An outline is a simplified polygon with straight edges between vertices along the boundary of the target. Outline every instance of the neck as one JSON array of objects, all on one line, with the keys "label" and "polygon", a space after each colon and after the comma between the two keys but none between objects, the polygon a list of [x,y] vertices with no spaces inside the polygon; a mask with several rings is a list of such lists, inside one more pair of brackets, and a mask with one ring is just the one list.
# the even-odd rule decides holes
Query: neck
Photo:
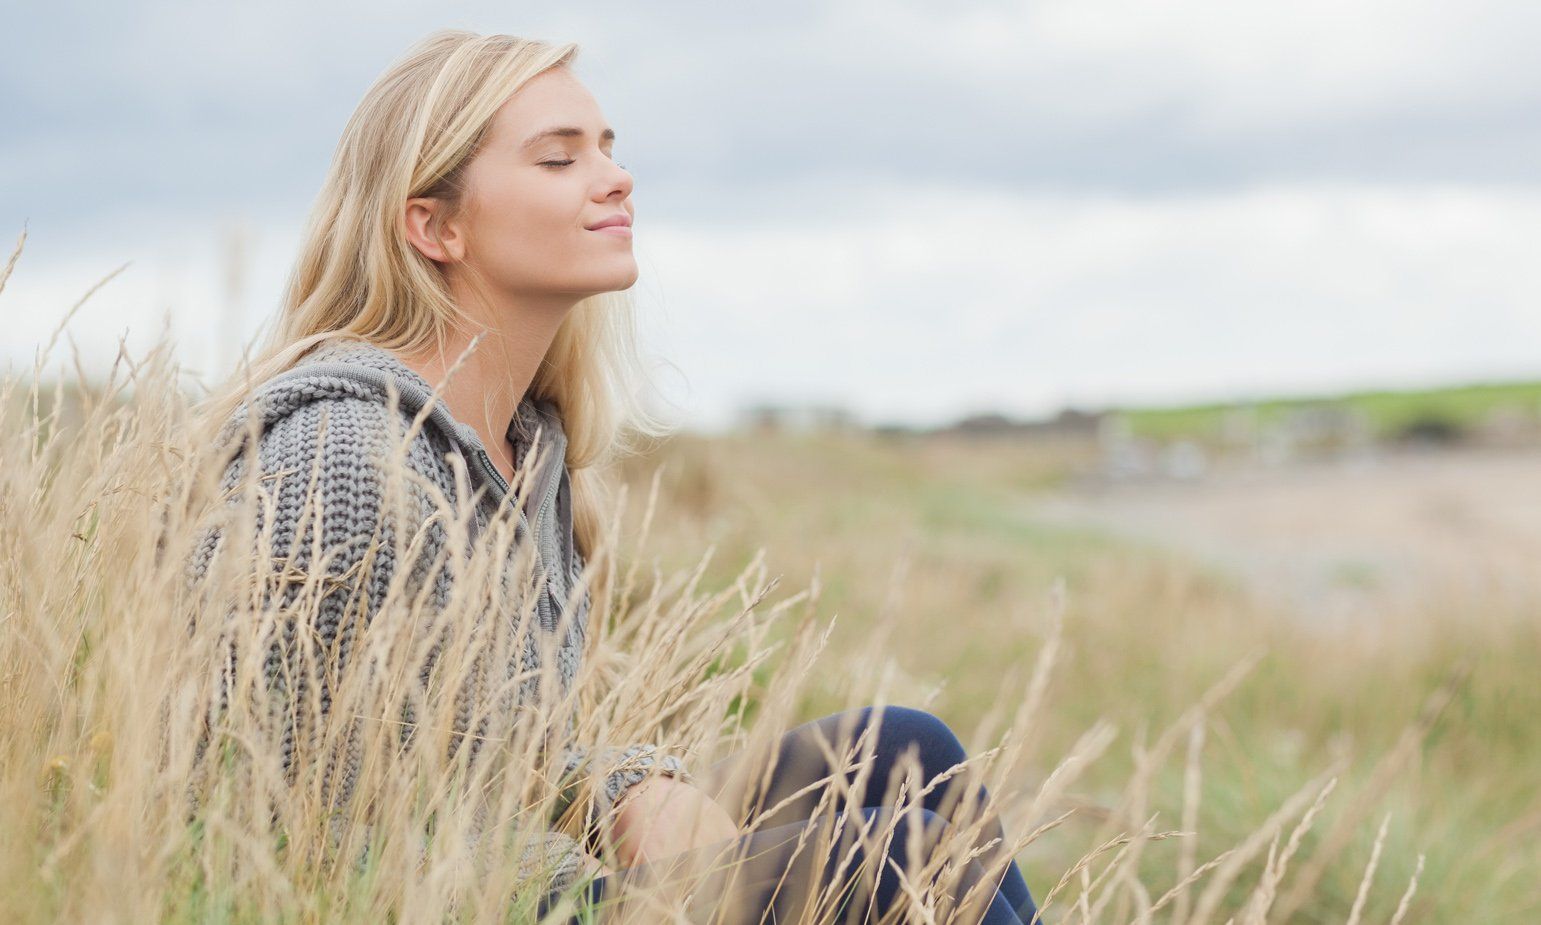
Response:
[{"label": "neck", "polygon": [[[413,355],[402,355],[401,360],[438,389],[452,416],[473,428],[494,457],[512,459],[506,435],[518,405],[531,385],[562,321],[575,302],[569,296],[551,295],[502,297],[490,310],[472,311],[473,304],[451,279],[451,293],[473,322],[469,330],[451,329],[442,342]],[[445,383],[446,374],[479,333],[480,338],[474,351],[464,357],[449,383]]]}]

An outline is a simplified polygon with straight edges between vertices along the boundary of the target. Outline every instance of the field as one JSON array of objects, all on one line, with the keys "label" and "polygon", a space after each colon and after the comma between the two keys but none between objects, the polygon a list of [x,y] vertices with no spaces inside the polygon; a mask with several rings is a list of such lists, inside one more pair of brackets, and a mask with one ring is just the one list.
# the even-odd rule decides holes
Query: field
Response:
[{"label": "field", "polygon": [[[1269,921],[1336,922],[1348,919],[1382,822],[1389,820],[1361,921],[1387,921],[1423,857],[1418,889],[1403,922],[1523,922],[1541,914],[1541,803],[1534,780],[1541,744],[1534,666],[1541,655],[1531,563],[1541,546],[1534,456],[1450,453],[1389,460],[1372,469],[1299,468],[1190,485],[1085,491],[1065,476],[1088,462],[1084,452],[1016,444],[776,435],[679,439],[631,468],[636,491],[659,466],[662,491],[651,550],[666,567],[682,567],[715,546],[705,582],[724,581],[760,550],[788,588],[820,587],[819,610],[837,619],[822,677],[834,685],[842,665],[880,650],[898,666],[896,701],[929,706],[965,737],[1014,685],[1002,681],[1029,673],[1049,634],[1049,592],[1056,577],[1066,581],[1064,641],[1030,745],[1035,786],[1100,719],[1115,724],[1118,736],[1055,810],[1075,808],[1076,816],[1028,846],[1019,859],[1040,896],[1093,844],[1110,816],[1128,812],[1126,788],[1145,748],[1238,665],[1252,666],[1156,770],[1147,805],[1159,828],[1192,829],[1197,836],[1150,844],[1140,860],[1141,878],[1153,894],[1172,886],[1189,850],[1202,861],[1243,842],[1296,793],[1329,772],[1339,781],[1305,837]],[[814,688],[802,708],[810,717],[845,703]],[[1226,898],[1239,906],[1262,866],[1257,857]],[[1044,821],[1016,817],[1019,829]]]},{"label": "field", "polygon": [[[1537,796],[1540,629],[1531,570],[1539,539],[1533,457],[1467,453],[1392,457],[1371,468],[1289,468],[1179,485],[1078,489],[1089,451],[1070,443],[965,442],[900,436],[680,435],[621,467],[622,496],[589,577],[600,579],[583,669],[561,707],[581,706],[577,736],[587,742],[661,742],[702,767],[789,724],[869,702],[926,708],[952,725],[990,784],[1027,877],[1050,922],[1529,922],[1541,912],[1541,802]],[[316,605],[339,578],[232,547],[235,583],[188,595],[178,566],[204,524],[188,492],[209,477],[167,349],[143,359],[121,358],[109,381],[8,381],[0,391],[0,620],[0,787],[13,835],[0,850],[0,912],[8,922],[528,921],[529,877],[513,860],[553,816],[554,790],[531,769],[545,712],[479,706],[503,764],[467,760],[454,706],[478,654],[520,644],[515,621],[481,619],[501,606],[505,522],[470,544],[452,605],[431,616],[406,584],[392,584],[355,645],[382,670],[350,673],[332,688],[331,715],[357,718],[364,734],[355,794],[344,813],[326,802],[325,749],[347,739],[335,721],[293,745],[301,787],[281,780],[283,712],[240,705],[205,725],[228,633],[248,653],[280,627],[313,625]],[[470,654],[421,675],[421,627]],[[946,889],[914,892],[914,921],[946,921]],[[262,658],[231,661],[231,690],[256,692]],[[245,581],[249,565],[264,590],[275,576],[302,592],[276,605]],[[447,748],[405,750],[398,733],[409,705],[421,738]],[[934,869],[951,871],[969,845],[961,822]],[[191,742],[208,732],[221,761],[196,764]],[[300,646],[291,669],[310,670],[319,651]],[[221,622],[207,616],[238,604],[247,619]],[[502,808],[490,833],[483,828],[483,806]]]}]

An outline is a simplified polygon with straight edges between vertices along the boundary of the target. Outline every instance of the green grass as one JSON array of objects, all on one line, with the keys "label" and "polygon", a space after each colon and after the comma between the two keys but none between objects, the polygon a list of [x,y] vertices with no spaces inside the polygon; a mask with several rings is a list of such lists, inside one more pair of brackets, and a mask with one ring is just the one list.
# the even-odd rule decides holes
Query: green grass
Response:
[{"label": "green grass", "polygon": [[1541,382],[1477,383],[1455,387],[1414,390],[1374,390],[1322,396],[1287,396],[1248,402],[1226,402],[1162,408],[1127,408],[1114,412],[1127,421],[1134,436],[1162,440],[1179,438],[1212,439],[1220,437],[1225,414],[1241,409],[1254,409],[1260,426],[1277,423],[1290,413],[1309,407],[1330,407],[1361,414],[1374,437],[1386,439],[1419,422],[1444,422],[1463,430],[1477,425],[1498,410],[1514,410],[1533,419],[1541,415]]}]

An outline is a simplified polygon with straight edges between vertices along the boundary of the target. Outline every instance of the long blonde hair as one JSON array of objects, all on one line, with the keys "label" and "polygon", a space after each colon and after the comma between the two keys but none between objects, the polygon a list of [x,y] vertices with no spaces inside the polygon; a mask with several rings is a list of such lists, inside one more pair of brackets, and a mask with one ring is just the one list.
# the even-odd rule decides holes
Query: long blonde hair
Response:
[{"label": "long blonde hair", "polygon": [[[206,427],[217,428],[252,388],[333,337],[359,338],[387,349],[411,353],[439,343],[449,329],[469,322],[450,295],[441,271],[408,242],[404,229],[405,200],[425,196],[443,200],[443,217],[463,208],[464,170],[487,135],[496,110],[527,81],[551,68],[569,65],[579,51],[576,43],[556,44],[513,36],[444,28],[422,38],[375,80],[347,123],[305,229],[299,253],[270,334],[199,408]],[[634,304],[628,292],[607,292],[583,299],[568,312],[531,384],[533,397],[553,400],[559,407],[568,441],[566,459],[572,482],[575,543],[586,557],[597,545],[612,492],[601,468],[647,439],[667,435],[668,426],[650,415],[641,401],[648,374],[637,353]]]}]

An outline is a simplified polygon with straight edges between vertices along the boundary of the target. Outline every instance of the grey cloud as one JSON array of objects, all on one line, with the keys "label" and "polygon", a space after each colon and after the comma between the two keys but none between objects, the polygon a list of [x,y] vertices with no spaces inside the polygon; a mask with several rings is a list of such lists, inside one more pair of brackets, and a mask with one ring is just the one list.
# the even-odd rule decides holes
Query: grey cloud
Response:
[{"label": "grey cloud", "polygon": [[[148,2],[75,16],[67,6],[34,7],[18,16],[0,59],[0,200],[9,216],[69,225],[85,222],[105,204],[179,209],[303,207],[315,190],[342,125],[367,83],[415,38],[445,24],[513,31],[584,44],[580,68],[623,137],[618,151],[648,195],[673,217],[713,220],[723,208],[765,215],[826,201],[815,192],[867,178],[981,189],[1158,193],[1287,180],[1336,180],[1535,184],[1541,171],[1541,70],[1519,43],[1499,39],[1534,17],[1521,2],[1471,5],[1466,30],[1431,36],[1437,17],[1401,39],[1392,20],[1362,41],[1407,44],[1393,55],[1337,31],[1335,44],[1292,74],[1291,49],[1258,66],[1242,54],[1194,55],[1207,42],[1254,42],[1266,58],[1268,37],[1194,22],[1137,42],[1065,20],[1064,5],[853,3],[766,6],[604,3],[511,21],[499,4],[477,3],[457,22],[405,3],[275,3],[228,11],[184,3]],[[1390,61],[1377,69],[1349,59],[1373,51]],[[970,23],[998,16],[998,34]]]}]

